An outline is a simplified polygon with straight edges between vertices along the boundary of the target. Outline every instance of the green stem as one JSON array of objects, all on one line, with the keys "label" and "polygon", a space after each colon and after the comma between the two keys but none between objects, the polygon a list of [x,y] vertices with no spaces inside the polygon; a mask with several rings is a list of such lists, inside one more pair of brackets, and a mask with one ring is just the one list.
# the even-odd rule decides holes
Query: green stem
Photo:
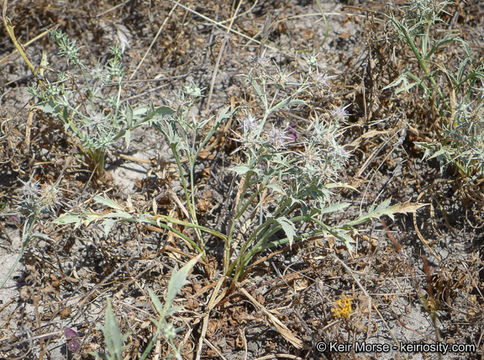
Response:
[{"label": "green stem", "polygon": [[[441,90],[435,80],[431,75],[426,62],[422,56],[422,55],[418,50],[414,41],[410,35],[408,29],[394,18],[391,20],[404,36],[407,44],[409,45],[415,57],[416,57],[420,67],[424,72],[426,78],[430,80],[434,89],[436,89],[441,99],[448,110],[452,110],[450,106],[447,102]],[[431,24],[427,24],[427,28],[429,28]]]}]

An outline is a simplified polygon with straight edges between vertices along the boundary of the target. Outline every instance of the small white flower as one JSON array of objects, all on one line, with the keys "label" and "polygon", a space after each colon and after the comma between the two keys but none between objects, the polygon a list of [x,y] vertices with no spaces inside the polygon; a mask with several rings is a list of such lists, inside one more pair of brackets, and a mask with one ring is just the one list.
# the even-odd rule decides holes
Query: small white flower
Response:
[{"label": "small white flower", "polygon": [[331,85],[330,80],[336,76],[330,76],[326,73],[314,73],[312,76],[315,84],[317,88],[323,91],[330,89]]},{"label": "small white flower", "polygon": [[318,64],[318,60],[316,55],[311,55],[310,57],[306,58],[306,62],[308,66],[312,67],[316,67]]},{"label": "small white flower", "polygon": [[334,107],[334,108],[330,113],[330,114],[333,118],[335,120],[339,123],[345,123],[349,115],[347,111],[345,110],[350,106],[348,105],[344,107],[342,106]]},{"label": "small white flower", "polygon": [[270,142],[275,149],[280,149],[285,147],[286,142],[290,140],[291,139],[287,136],[285,131],[272,126],[272,128],[268,135],[268,138]]},{"label": "small white flower", "polygon": [[34,198],[38,197],[40,193],[40,189],[39,182],[31,180],[27,182],[20,180],[22,182],[23,186],[18,190],[22,198],[26,199],[27,198]]},{"label": "small white flower", "polygon": [[202,89],[199,88],[195,83],[191,82],[186,86],[185,87],[185,94],[192,97],[197,98],[201,96],[202,94]]},{"label": "small white flower", "polygon": [[255,117],[251,116],[253,115],[248,115],[247,117],[242,120],[242,128],[245,136],[251,133],[255,133],[256,132],[259,125],[258,122]]}]

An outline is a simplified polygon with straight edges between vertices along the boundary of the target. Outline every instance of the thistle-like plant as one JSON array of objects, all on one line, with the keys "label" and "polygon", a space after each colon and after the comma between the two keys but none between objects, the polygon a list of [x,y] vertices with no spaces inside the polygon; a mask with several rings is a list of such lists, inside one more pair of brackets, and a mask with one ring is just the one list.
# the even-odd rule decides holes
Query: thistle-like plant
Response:
[{"label": "thistle-like plant", "polygon": [[18,256],[5,278],[0,284],[0,289],[3,287],[10,277],[21,259],[31,240],[35,238],[40,238],[52,241],[49,237],[41,233],[35,232],[39,221],[44,217],[53,215],[56,206],[59,202],[58,195],[58,182],[50,185],[41,186],[38,181],[33,180],[34,173],[27,182],[21,181],[23,185],[18,191],[18,198],[15,210],[7,212],[0,213],[0,217],[8,217],[16,219],[19,222],[23,223],[21,239],[21,248]]},{"label": "thistle-like plant", "polygon": [[124,138],[126,146],[130,145],[131,131],[144,124],[151,123],[157,119],[173,112],[167,107],[156,107],[143,105],[134,107],[127,100],[123,100],[123,91],[125,75],[122,63],[122,49],[116,45],[110,48],[111,58],[104,64],[99,63],[91,69],[81,61],[81,55],[75,41],[70,40],[66,34],[58,30],[53,30],[51,34],[59,48],[59,56],[65,60],[67,68],[73,67],[73,71],[66,71],[58,70],[56,80],[49,80],[46,70],[48,65],[45,55],[41,66],[43,78],[39,80],[36,85],[29,88],[30,94],[40,99],[35,107],[61,121],[66,133],[79,141],[80,149],[91,168],[99,178],[103,178],[106,156],[109,149],[118,139]]},{"label": "thistle-like plant", "polygon": [[[265,250],[322,235],[331,235],[340,240],[351,250],[357,225],[384,215],[392,216],[396,212],[411,211],[403,206],[390,206],[390,202],[386,201],[351,221],[329,226],[325,220],[327,214],[344,210],[350,203],[335,203],[333,193],[336,188],[350,186],[337,181],[350,154],[342,143],[343,130],[348,114],[345,106],[333,106],[322,113],[314,112],[314,119],[303,126],[299,134],[294,132],[294,126],[282,127],[275,119],[306,105],[302,97],[308,97],[315,88],[327,94],[330,77],[316,69],[314,57],[310,57],[307,62],[309,69],[305,75],[280,77],[281,70],[277,68],[274,74],[256,69],[246,76],[249,91],[258,101],[260,116],[255,116],[248,105],[245,114],[241,121],[241,130],[238,136],[245,162],[232,168],[240,180],[238,193],[229,230],[226,236],[224,256],[224,273],[236,281],[242,277],[255,257]],[[324,80],[324,87],[317,81],[322,75]],[[281,77],[288,80],[284,83],[280,82]]]},{"label": "thistle-like plant", "polygon": [[[195,168],[197,157],[223,121],[233,114],[226,108],[222,109],[217,118],[200,121],[190,116],[188,110],[200,92],[191,87],[187,88],[182,102],[173,116],[164,118],[155,125],[165,137],[176,161],[187,206],[187,219],[183,220],[161,215],[147,213],[141,214],[126,211],[124,207],[106,197],[94,197],[95,201],[110,208],[111,212],[100,213],[89,211],[67,214],[58,219],[58,223],[88,224],[93,221],[103,221],[107,233],[115,221],[143,222],[165,229],[177,235],[193,246],[201,255],[206,253],[205,236],[215,236],[224,241],[223,273],[235,283],[242,277],[255,257],[265,250],[322,235],[331,235],[340,240],[351,250],[357,226],[367,221],[386,215],[392,217],[394,213],[415,211],[419,206],[406,204],[390,206],[389,200],[369,209],[368,213],[360,215],[354,220],[330,226],[325,219],[329,213],[343,211],[350,203],[335,203],[332,192],[337,188],[350,186],[337,181],[349,155],[342,142],[343,126],[347,116],[346,107],[334,106],[319,114],[315,113],[314,118],[299,135],[292,125],[285,127],[277,123],[278,116],[306,105],[303,97],[310,96],[310,87],[316,88],[313,70],[298,80],[293,74],[277,69],[274,75],[257,69],[246,76],[248,90],[257,101],[256,105],[244,106],[245,115],[240,118],[240,130],[236,133],[242,155],[243,163],[230,168],[238,183],[237,195],[228,199],[230,217],[226,232],[201,226],[197,218],[195,176]],[[192,238],[175,227],[174,224],[196,229],[197,240]]]},{"label": "thistle-like plant", "polygon": [[[475,180],[484,174],[484,152],[483,91],[484,65],[481,59],[475,59],[468,44],[460,37],[449,33],[447,25],[443,19],[448,14],[446,10],[452,1],[422,0],[413,0],[404,6],[405,14],[401,19],[392,14],[389,18],[396,31],[398,40],[408,48],[415,59],[400,75],[397,79],[385,88],[396,88],[395,93],[407,92],[414,88],[422,90],[424,99],[428,102],[435,117],[443,120],[439,121],[441,132],[438,141],[430,143],[417,143],[426,150],[424,157],[434,157],[440,159],[442,165],[453,164],[463,176]],[[461,54],[456,62],[444,63],[438,58],[444,53],[456,53]]]}]

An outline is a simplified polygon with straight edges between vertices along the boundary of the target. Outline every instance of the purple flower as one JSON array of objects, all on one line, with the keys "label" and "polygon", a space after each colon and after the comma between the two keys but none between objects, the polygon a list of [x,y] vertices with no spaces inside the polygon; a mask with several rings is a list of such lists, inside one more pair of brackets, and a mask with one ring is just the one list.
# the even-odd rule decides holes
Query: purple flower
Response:
[{"label": "purple flower", "polygon": [[14,223],[18,223],[20,222],[20,218],[18,216],[14,215],[10,216],[9,215],[9,219]]},{"label": "purple flower", "polygon": [[298,138],[297,134],[295,130],[297,124],[291,123],[287,129],[285,130],[285,134],[288,139],[295,142],[298,141]]},{"label": "purple flower", "polygon": [[68,350],[73,353],[75,353],[79,352],[80,348],[80,344],[78,339],[79,335],[76,331],[70,328],[65,328],[64,331],[64,336],[66,337]]}]

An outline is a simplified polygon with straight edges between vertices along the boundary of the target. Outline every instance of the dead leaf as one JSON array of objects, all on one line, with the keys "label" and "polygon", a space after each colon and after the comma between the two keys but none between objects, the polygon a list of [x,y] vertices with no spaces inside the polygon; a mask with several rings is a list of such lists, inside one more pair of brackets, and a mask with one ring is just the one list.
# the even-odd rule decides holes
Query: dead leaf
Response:
[{"label": "dead leaf", "polygon": [[430,205],[428,204],[423,204],[406,202],[405,203],[397,205],[393,210],[392,208],[392,212],[397,213],[415,213],[419,208]]}]

